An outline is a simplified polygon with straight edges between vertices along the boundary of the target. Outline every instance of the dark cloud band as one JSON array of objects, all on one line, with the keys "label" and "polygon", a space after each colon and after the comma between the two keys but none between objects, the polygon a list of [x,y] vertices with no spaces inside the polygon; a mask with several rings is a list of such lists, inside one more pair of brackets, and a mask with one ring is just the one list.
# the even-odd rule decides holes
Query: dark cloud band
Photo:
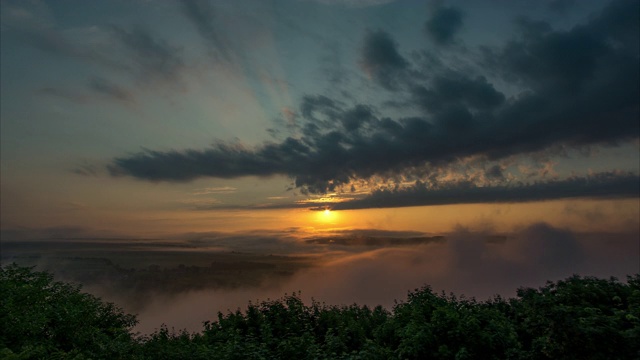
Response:
[{"label": "dark cloud band", "polygon": [[493,186],[479,187],[467,182],[463,182],[447,185],[441,188],[433,189],[422,183],[418,183],[409,188],[397,190],[379,190],[362,199],[339,203],[332,206],[332,210],[345,210],[350,209],[373,208],[405,207],[410,206],[485,203],[524,202],[562,199],[571,198],[632,198],[640,196],[640,177],[635,174],[600,173],[591,176],[583,177],[574,177],[563,180],[557,180],[510,186]]}]

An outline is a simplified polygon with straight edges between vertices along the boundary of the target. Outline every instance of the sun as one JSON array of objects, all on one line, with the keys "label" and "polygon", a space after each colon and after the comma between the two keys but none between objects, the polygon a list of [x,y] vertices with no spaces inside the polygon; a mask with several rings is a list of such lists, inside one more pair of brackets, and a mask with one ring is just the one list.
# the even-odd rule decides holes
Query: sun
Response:
[{"label": "sun", "polygon": [[333,211],[329,208],[323,208],[325,209],[321,209],[318,211],[314,211],[316,215],[315,216],[315,221],[319,223],[327,225],[332,224],[333,224],[338,220],[337,213],[338,212]]}]

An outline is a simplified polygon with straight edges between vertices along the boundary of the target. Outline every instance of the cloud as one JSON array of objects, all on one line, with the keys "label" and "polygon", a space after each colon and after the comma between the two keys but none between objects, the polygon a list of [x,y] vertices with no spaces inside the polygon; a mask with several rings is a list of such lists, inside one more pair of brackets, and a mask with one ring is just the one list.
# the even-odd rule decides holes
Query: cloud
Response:
[{"label": "cloud", "polygon": [[56,31],[51,31],[52,29],[27,28],[23,29],[16,30],[17,35],[26,43],[44,52],[56,55],[84,57],[84,55]]},{"label": "cloud", "polygon": [[199,189],[194,190],[191,194],[194,195],[201,195],[218,194],[222,194],[233,193],[237,191],[237,188],[228,186],[223,186],[221,187],[211,187]]},{"label": "cloud", "polygon": [[62,88],[52,87],[45,87],[40,89],[35,93],[43,95],[56,97],[64,99],[70,101],[78,103],[86,103],[89,99],[89,97],[83,94],[79,94]]},{"label": "cloud", "polygon": [[[128,89],[105,78],[99,76],[95,76],[87,79],[86,87],[94,93],[98,95],[102,98],[117,101],[129,105],[136,103],[135,95]],[[83,104],[97,99],[97,96],[90,96],[85,89],[74,89],[72,90],[60,87],[44,87],[37,91],[38,94],[60,98],[77,103]]]},{"label": "cloud", "polygon": [[432,243],[440,243],[445,241],[445,237],[441,236],[419,236],[406,238],[402,237],[379,237],[362,235],[352,236],[320,237],[306,240],[307,243],[312,244],[326,245],[332,247],[351,247],[355,246],[376,248],[374,247],[390,247],[413,246],[422,245]]},{"label": "cloud", "polygon": [[39,1],[22,2],[2,1],[2,21],[3,33],[6,31],[12,34],[23,43],[31,46],[39,50],[53,55],[72,56],[77,56],[82,57],[88,55],[83,53],[70,42],[55,28],[54,17],[52,12],[47,3]]},{"label": "cloud", "polygon": [[490,110],[503,104],[505,100],[505,95],[498,91],[489,83],[485,77],[479,76],[475,78],[471,78],[459,72],[450,72],[436,76],[429,87],[421,86],[416,86],[411,90],[413,94],[415,103],[427,111],[435,113],[445,111],[450,108],[461,105],[468,109],[481,110]]},{"label": "cloud", "polygon": [[[453,166],[474,157],[497,161],[518,156],[522,158],[558,148],[611,145],[637,140],[640,134],[640,100],[638,57],[638,18],[626,14],[638,14],[638,2],[614,2],[586,23],[567,30],[554,30],[549,26],[534,26],[531,21],[521,20],[519,34],[499,47],[483,47],[480,70],[461,71],[459,67],[424,67],[401,55],[391,35],[381,30],[366,32],[360,56],[360,65],[378,85],[416,115],[390,117],[374,103],[360,102],[320,95],[304,97],[300,104],[294,133],[285,139],[250,147],[219,142],[208,148],[163,151],[147,150],[114,158],[108,168],[113,176],[129,176],[148,181],[188,181],[202,177],[228,178],[281,175],[293,178],[295,186],[305,193],[322,193],[335,190],[352,182],[375,177],[391,179],[423,169]],[[593,184],[586,185],[573,178],[563,182],[539,184],[530,189],[540,190],[543,198],[572,196],[567,185],[579,185],[580,196],[601,195]],[[481,201],[494,194],[505,201],[509,193],[515,199],[536,198],[522,193],[526,187],[472,189],[464,193]],[[595,181],[602,186],[624,180],[615,177]],[[507,93],[500,90],[497,83],[506,83],[518,90]],[[605,196],[624,195],[609,186]],[[488,176],[500,177],[495,168]]]},{"label": "cloud", "polygon": [[550,10],[554,12],[558,13],[562,15],[566,15],[569,10],[576,5],[576,0],[552,0],[547,5],[549,9]]},{"label": "cloud", "polygon": [[530,184],[523,184],[500,186],[488,186],[480,187],[468,181],[452,182],[440,186],[428,187],[425,183],[419,182],[409,188],[388,190],[384,189],[375,191],[365,198],[339,203],[331,206],[333,210],[368,208],[381,208],[426,205],[461,204],[501,202],[520,202],[549,200],[567,198],[630,198],[640,196],[640,178],[637,174],[629,173],[599,173],[588,176],[582,177],[576,176],[561,180],[553,180],[537,182]]},{"label": "cloud", "polygon": [[173,181],[188,181],[199,177],[206,176],[225,178],[233,178],[252,175],[267,176],[288,171],[280,162],[286,161],[286,165],[293,165],[304,159],[305,154],[310,149],[299,141],[294,139],[288,139],[282,144],[268,144],[256,150],[250,149],[240,145],[228,144],[215,144],[212,148],[202,151],[191,150],[184,152],[173,151],[169,152],[162,152],[149,150],[135,155],[115,159],[109,168],[113,176],[130,175],[142,179],[154,181],[168,180]]},{"label": "cloud", "polygon": [[366,73],[371,77],[375,79],[384,87],[388,89],[396,89],[400,80],[396,78],[400,73],[407,68],[410,63],[400,55],[397,49],[397,45],[391,36],[387,33],[381,30],[369,31],[365,34],[364,44],[361,51],[361,66]]},{"label": "cloud", "polygon": [[180,2],[182,6],[182,10],[184,14],[192,23],[198,32],[205,40],[209,48],[210,54],[221,60],[230,61],[232,54],[228,41],[221,30],[216,26],[217,22],[215,10],[209,1],[205,0],[185,0]]},{"label": "cloud", "polygon": [[485,172],[485,175],[487,178],[494,179],[504,180],[505,177],[503,171],[504,169],[499,165],[494,165]]},{"label": "cloud", "polygon": [[455,7],[448,7],[439,5],[435,9],[433,13],[425,24],[425,32],[437,45],[447,45],[453,42],[455,35],[459,31],[463,24],[463,14],[461,10]]},{"label": "cloud", "polygon": [[140,27],[136,27],[131,30],[124,29],[116,26],[110,26],[111,35],[123,46],[127,54],[126,61],[134,70],[139,79],[145,82],[161,79],[170,82],[174,82],[178,80],[179,74],[184,68],[184,63],[180,54],[181,49],[173,46],[161,39],[155,38],[144,29]]},{"label": "cloud", "polygon": [[100,175],[101,171],[103,168],[95,166],[95,165],[86,161],[85,161],[69,170],[73,173],[84,176],[96,176]]},{"label": "cloud", "polygon": [[[10,38],[17,39],[21,44],[32,47],[48,54],[74,60],[79,66],[80,72],[86,69],[103,75],[88,77],[86,87],[106,98],[121,102],[132,103],[134,100],[133,93],[112,80],[122,74],[129,77],[140,85],[157,85],[159,81],[172,85],[181,85],[180,76],[186,67],[183,60],[181,48],[173,46],[166,41],[158,38],[139,26],[128,29],[113,25],[102,25],[67,27],[56,23],[53,14],[45,2],[17,2],[21,7],[6,5],[7,13],[3,18],[3,28]],[[80,89],[71,89],[72,83],[60,83],[44,87],[40,92],[49,95],[62,97],[75,102],[85,102],[92,99]]]},{"label": "cloud", "polygon": [[134,97],[128,90],[105,79],[101,77],[95,77],[90,80],[88,86],[94,91],[104,95],[109,98],[127,103],[131,103],[135,101]]},{"label": "cloud", "polygon": [[377,6],[397,1],[398,0],[306,0],[309,1],[315,1],[323,4],[332,5],[343,5],[349,7],[360,8],[364,7]]}]

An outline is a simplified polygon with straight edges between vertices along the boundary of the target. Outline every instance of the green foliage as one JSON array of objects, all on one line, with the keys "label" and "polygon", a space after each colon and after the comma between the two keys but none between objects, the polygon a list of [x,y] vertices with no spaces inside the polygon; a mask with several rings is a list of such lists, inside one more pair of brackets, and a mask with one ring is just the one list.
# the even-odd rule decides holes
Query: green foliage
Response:
[{"label": "green foliage", "polygon": [[498,311],[495,303],[479,303],[472,299],[458,299],[454,296],[436,295],[428,286],[409,294],[409,302],[395,306],[394,317],[396,333],[394,337],[397,341],[397,356],[403,359],[508,359],[517,357],[519,345],[514,327],[502,312]]},{"label": "green foliage", "polygon": [[[245,313],[239,311],[225,315],[218,313],[218,322],[206,322],[202,340],[222,354],[230,354],[229,359],[233,358],[232,354],[242,354],[241,358],[281,358],[322,359],[351,358],[362,352],[373,354],[381,351],[376,347],[374,331],[387,321],[389,313],[380,307],[373,309],[356,306],[328,306],[314,301],[308,306],[303,303],[298,294],[292,294],[280,300],[262,302],[258,305],[250,304]],[[236,347],[239,342],[249,344],[249,350]]]},{"label": "green foliage", "polygon": [[637,358],[640,353],[640,323],[638,319],[640,304],[639,274],[629,278],[627,284],[620,283],[614,278],[607,280],[590,277],[583,278],[575,276],[556,283],[548,282],[546,286],[539,289],[518,289],[518,298],[511,301],[511,321],[516,324],[519,337],[531,359],[626,359]]},{"label": "green foliage", "polygon": [[640,358],[640,275],[630,276],[625,284],[613,278],[607,280],[574,276],[562,281],[550,282],[538,289],[519,289],[516,298],[506,300],[499,297],[484,302],[435,293],[428,286],[410,292],[406,302],[397,303],[391,312],[381,307],[327,305],[314,300],[307,306],[296,293],[277,299],[251,304],[243,311],[219,313],[216,321],[205,322],[202,333],[169,330],[165,325],[151,335],[136,338],[130,331],[136,320],[113,305],[81,292],[79,287],[54,281],[49,274],[11,265],[1,269],[0,336],[0,358],[5,359],[339,359],[628,359]]},{"label": "green foliage", "polygon": [[98,298],[80,291],[79,286],[54,281],[52,275],[44,272],[38,272],[14,264],[0,268],[0,343],[0,347],[8,359],[12,357],[19,359],[44,358],[81,359],[87,358],[106,359],[122,357],[131,350],[132,338],[130,330],[137,323],[134,316],[125,314],[113,304],[103,302]]}]

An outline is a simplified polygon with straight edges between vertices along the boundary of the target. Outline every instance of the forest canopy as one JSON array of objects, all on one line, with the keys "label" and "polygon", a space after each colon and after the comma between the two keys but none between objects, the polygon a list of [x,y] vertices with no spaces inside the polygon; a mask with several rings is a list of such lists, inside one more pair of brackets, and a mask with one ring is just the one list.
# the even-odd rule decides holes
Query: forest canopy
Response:
[{"label": "forest canopy", "polygon": [[297,292],[279,299],[252,303],[245,309],[218,315],[216,320],[203,322],[203,331],[195,333],[171,330],[166,325],[149,335],[139,335],[133,329],[138,320],[117,306],[83,292],[78,285],[55,281],[52,274],[13,264],[0,267],[0,357],[10,359],[60,358],[65,359],[393,359],[636,359],[640,354],[640,275],[628,276],[626,282],[613,278],[605,279],[575,276],[556,282],[549,281],[541,288],[519,288],[515,298],[506,299],[498,296],[484,301],[435,292],[428,286],[410,291],[405,301],[397,302],[392,309],[356,305],[329,305],[315,301],[305,304]]}]

